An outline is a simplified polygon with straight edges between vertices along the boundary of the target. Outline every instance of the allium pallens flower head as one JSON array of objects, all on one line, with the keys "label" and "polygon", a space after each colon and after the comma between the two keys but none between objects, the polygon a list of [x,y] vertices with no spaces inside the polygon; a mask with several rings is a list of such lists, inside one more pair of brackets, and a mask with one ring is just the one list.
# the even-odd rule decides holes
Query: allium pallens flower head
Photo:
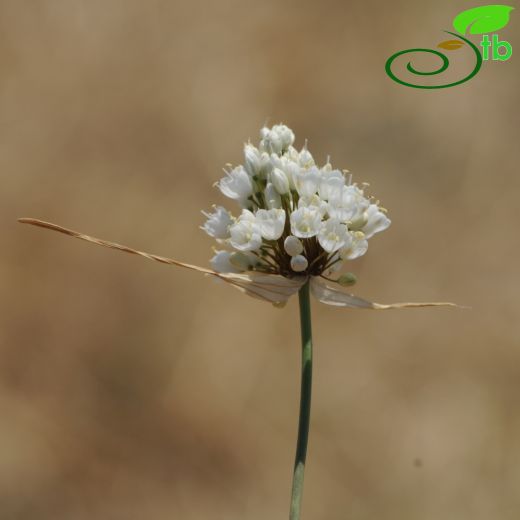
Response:
[{"label": "allium pallens flower head", "polygon": [[[220,249],[211,262],[214,269],[220,272],[256,271],[281,275],[288,278],[301,275],[316,276],[339,270],[344,262],[366,254],[369,238],[389,227],[390,221],[384,209],[365,193],[364,187],[353,183],[350,176],[328,164],[318,166],[305,145],[299,152],[294,146],[294,132],[281,123],[270,128],[261,128],[258,148],[249,142],[244,148],[244,164],[229,170],[217,184],[222,194],[239,205],[234,214],[217,205],[212,213],[203,213],[208,219],[201,228],[219,242]],[[248,262],[243,261],[243,252],[248,252]],[[239,254],[241,261],[232,261]]]}]

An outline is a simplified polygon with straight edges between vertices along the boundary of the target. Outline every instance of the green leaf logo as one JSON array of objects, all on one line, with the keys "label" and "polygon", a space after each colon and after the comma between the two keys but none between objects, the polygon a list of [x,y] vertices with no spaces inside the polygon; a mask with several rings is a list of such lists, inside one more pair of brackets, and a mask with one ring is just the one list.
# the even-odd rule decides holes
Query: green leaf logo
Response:
[{"label": "green leaf logo", "polygon": [[500,30],[507,25],[509,21],[510,13],[514,7],[503,5],[489,5],[487,6],[482,6],[470,9],[462,12],[455,17],[453,21],[453,25],[456,31],[463,35],[467,33],[472,34],[481,34],[488,33]]}]

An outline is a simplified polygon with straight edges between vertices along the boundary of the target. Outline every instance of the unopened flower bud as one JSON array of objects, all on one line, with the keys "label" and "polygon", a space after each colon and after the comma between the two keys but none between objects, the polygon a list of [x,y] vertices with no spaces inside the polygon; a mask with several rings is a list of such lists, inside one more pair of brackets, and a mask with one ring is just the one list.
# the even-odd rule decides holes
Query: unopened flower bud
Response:
[{"label": "unopened flower bud", "polygon": [[293,257],[292,257],[290,262],[291,268],[293,271],[298,272],[302,272],[306,270],[308,266],[308,262],[306,258],[302,255],[297,255]]},{"label": "unopened flower bud", "polygon": [[357,281],[357,277],[352,273],[349,272],[344,274],[339,277],[337,281],[340,285],[345,287],[354,285]]},{"label": "unopened flower bud", "polygon": [[268,209],[281,208],[281,199],[280,195],[273,185],[272,183],[267,183],[264,194],[267,206]]},{"label": "unopened flower bud", "polygon": [[260,131],[261,143],[260,145],[263,150],[280,155],[286,151],[294,142],[294,132],[284,125],[275,125],[270,129],[265,127]]},{"label": "unopened flower bud", "polygon": [[260,153],[257,148],[250,144],[246,144],[244,147],[245,165],[246,170],[250,176],[254,176],[259,174],[261,167]]},{"label": "unopened flower bud", "polygon": [[281,196],[289,192],[289,181],[286,174],[282,170],[278,168],[274,168],[271,174],[271,180],[275,188]]},{"label": "unopened flower bud", "polygon": [[307,149],[305,146],[300,152],[299,157],[299,162],[302,167],[310,167],[315,165],[314,159],[313,158],[311,154]]},{"label": "unopened flower bud", "polygon": [[260,155],[260,166],[259,175],[261,178],[265,178],[272,170],[273,166],[271,162],[269,154],[263,151]]},{"label": "unopened flower bud", "polygon": [[299,255],[303,252],[303,245],[301,241],[297,237],[290,235],[285,239],[284,244],[284,248],[287,253],[292,257]]},{"label": "unopened flower bud", "polygon": [[266,139],[270,132],[270,130],[267,126],[263,126],[260,131],[260,135],[261,139]]},{"label": "unopened flower bud", "polygon": [[281,140],[284,150],[286,150],[294,143],[295,137],[294,133],[291,129],[284,125],[277,125],[272,129],[276,129]]}]

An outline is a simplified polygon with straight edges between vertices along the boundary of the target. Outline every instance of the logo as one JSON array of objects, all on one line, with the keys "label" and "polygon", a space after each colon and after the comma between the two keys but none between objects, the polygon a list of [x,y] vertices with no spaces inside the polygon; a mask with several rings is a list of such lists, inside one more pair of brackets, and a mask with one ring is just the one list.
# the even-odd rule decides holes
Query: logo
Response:
[{"label": "logo", "polygon": [[[504,5],[490,5],[473,8],[462,12],[453,19],[453,26],[456,32],[444,31],[455,38],[438,43],[437,47],[446,51],[454,51],[458,49],[469,47],[475,60],[474,69],[462,79],[439,85],[427,85],[415,84],[397,77],[392,69],[395,60],[401,56],[412,53],[426,53],[440,58],[442,62],[438,68],[432,71],[422,71],[415,68],[409,60],[406,66],[408,72],[415,75],[426,77],[440,74],[447,70],[450,64],[448,57],[442,52],[437,50],[424,48],[416,48],[399,51],[388,58],[385,67],[387,75],[396,82],[405,86],[422,89],[438,89],[452,87],[466,82],[475,76],[480,71],[483,62],[491,59],[495,61],[508,61],[512,55],[512,47],[510,43],[504,40],[500,40],[498,34],[489,35],[507,26],[513,7]],[[479,45],[482,49],[482,53],[477,45],[467,38],[466,35],[483,35]]]}]

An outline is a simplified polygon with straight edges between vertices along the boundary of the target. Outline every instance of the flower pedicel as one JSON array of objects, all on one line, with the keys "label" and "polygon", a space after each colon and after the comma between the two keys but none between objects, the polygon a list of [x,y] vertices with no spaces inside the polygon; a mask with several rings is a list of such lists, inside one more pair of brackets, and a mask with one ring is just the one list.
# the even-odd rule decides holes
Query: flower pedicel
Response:
[{"label": "flower pedicel", "polygon": [[345,263],[367,253],[369,239],[388,228],[391,222],[378,202],[365,194],[366,185],[356,185],[347,172],[332,168],[330,162],[321,167],[316,164],[306,145],[299,151],[293,147],[294,134],[287,126],[281,125],[261,129],[259,147],[247,143],[244,147],[244,164],[228,170],[216,185],[224,196],[232,200],[239,207],[235,216],[222,206],[214,206],[212,212],[202,212],[207,220],[200,228],[217,241],[219,247],[210,262],[213,269],[207,269],[102,240],[42,220],[23,218],[18,221],[53,230],[103,246],[142,256],[159,262],[195,270],[222,280],[250,296],[282,307],[294,293],[299,293],[302,342],[302,381],[299,425],[290,514],[290,520],[299,520],[309,423],[312,364],[312,347],[309,290],[320,302],[335,306],[378,310],[404,307],[455,306],[451,303],[405,303],[383,304],[375,303],[344,292],[340,287],[353,285],[357,279],[352,273],[338,274]]}]

